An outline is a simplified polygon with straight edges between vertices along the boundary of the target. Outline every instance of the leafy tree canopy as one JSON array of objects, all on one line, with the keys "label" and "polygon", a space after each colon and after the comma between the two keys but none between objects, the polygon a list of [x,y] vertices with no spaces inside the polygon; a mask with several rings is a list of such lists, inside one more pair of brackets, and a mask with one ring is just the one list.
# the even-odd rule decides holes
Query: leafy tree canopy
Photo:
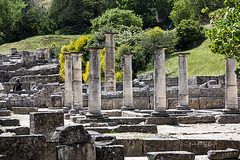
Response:
[{"label": "leafy tree canopy", "polygon": [[11,31],[16,30],[17,23],[21,21],[22,10],[26,7],[26,4],[21,0],[0,0],[0,21],[0,36],[5,42],[9,42],[11,39]]},{"label": "leafy tree canopy", "polygon": [[93,20],[92,21],[92,27],[93,31],[96,31],[102,28],[103,27],[114,28],[118,31],[122,30],[120,29],[126,26],[127,27],[133,26],[138,27],[142,27],[142,19],[134,14],[133,11],[128,10],[124,10],[117,8],[113,9],[111,9],[106,11],[103,15],[98,17]]},{"label": "leafy tree canopy", "polygon": [[[208,36],[210,39],[212,43],[210,46],[210,50],[214,53],[223,55],[227,58],[234,56],[236,56],[238,62],[240,62],[240,21],[239,17],[240,13],[240,1],[238,0],[225,0],[224,5],[225,3],[225,8],[216,10],[211,15],[210,13],[211,20],[211,24],[212,24],[214,28],[210,29],[208,32]],[[239,73],[240,69],[237,69],[237,73],[238,71]]]}]

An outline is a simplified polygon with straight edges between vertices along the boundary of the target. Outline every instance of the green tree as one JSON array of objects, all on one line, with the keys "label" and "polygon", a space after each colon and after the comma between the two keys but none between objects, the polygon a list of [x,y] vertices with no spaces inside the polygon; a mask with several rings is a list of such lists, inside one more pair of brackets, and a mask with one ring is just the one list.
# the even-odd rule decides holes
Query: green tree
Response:
[{"label": "green tree", "polygon": [[178,39],[177,42],[176,46],[179,50],[183,50],[187,49],[191,47],[195,44],[200,40],[204,38],[205,36],[204,32],[204,28],[201,26],[200,22],[190,19],[188,20],[182,20],[180,24],[176,27],[176,35]]},{"label": "green tree", "polygon": [[142,17],[144,24],[143,22],[143,26],[144,30],[146,28],[152,27],[151,28],[159,24],[166,24],[169,20],[168,16],[172,9],[174,2],[174,0],[116,0],[116,2],[119,8],[127,10],[133,10],[135,14],[139,15]]},{"label": "green tree", "polygon": [[26,4],[21,0],[0,0],[0,21],[0,36],[4,41],[5,42],[10,42],[12,39],[11,35],[12,36],[14,35],[10,34],[17,30],[17,22],[18,24],[21,20],[22,16],[22,11],[26,6]]},{"label": "green tree", "polygon": [[92,27],[93,31],[97,31],[101,29],[101,28],[116,29],[117,31],[121,31],[122,28],[124,28],[132,26],[138,27],[142,27],[142,18],[141,20],[140,16],[136,16],[133,12],[133,11],[128,10],[124,10],[117,8],[108,10],[102,15],[98,17],[91,21],[92,23]]},{"label": "green tree", "polygon": [[[216,10],[211,14],[210,15],[211,19],[211,23],[214,27],[208,31],[208,36],[210,39],[212,43],[209,47],[212,52],[218,54],[225,56],[225,58],[230,58],[228,57],[236,56],[237,61],[240,62],[240,21],[239,17],[240,13],[240,1],[238,0],[225,0],[224,5],[225,3],[225,8]],[[239,68],[235,71],[239,73],[240,69]]]},{"label": "green tree", "polygon": [[202,9],[206,9],[206,7],[208,11],[213,11],[219,8],[222,8],[223,6],[223,1],[225,0],[179,0],[174,3],[174,6],[170,14],[170,17],[176,27],[179,23],[180,25],[181,20],[186,19],[191,19],[199,21],[207,21],[207,23],[209,19],[207,15],[207,14],[202,12]]},{"label": "green tree", "polygon": [[50,8],[50,18],[55,21],[57,25],[56,32],[58,34],[77,34],[89,32],[89,31],[91,24],[90,20],[95,18],[102,14],[103,13],[108,9],[111,7],[115,7],[115,1],[113,0],[53,0],[52,4]]}]

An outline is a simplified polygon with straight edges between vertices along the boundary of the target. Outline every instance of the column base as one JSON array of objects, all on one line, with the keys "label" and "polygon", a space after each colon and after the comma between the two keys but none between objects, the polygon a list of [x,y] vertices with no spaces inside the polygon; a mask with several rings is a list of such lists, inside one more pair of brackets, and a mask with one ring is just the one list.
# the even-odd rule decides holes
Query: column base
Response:
[{"label": "column base", "polygon": [[223,112],[223,114],[240,114],[240,110],[238,109],[224,109]]},{"label": "column base", "polygon": [[69,112],[69,114],[79,114],[79,111],[75,109],[71,109]]},{"label": "column base", "polygon": [[178,110],[191,110],[191,107],[188,105],[180,105],[175,108]]},{"label": "column base", "polygon": [[103,118],[103,114],[101,113],[93,113],[89,112],[85,115],[86,117],[87,118],[92,119],[96,119]]},{"label": "column base", "polygon": [[83,110],[83,107],[78,105],[74,106],[71,108],[77,111],[79,111]]},{"label": "column base", "polygon": [[151,113],[151,117],[169,117],[169,114],[165,111],[155,111]]},{"label": "column base", "polygon": [[121,111],[127,111],[131,110],[131,111],[136,109],[132,106],[122,106],[121,109]]}]

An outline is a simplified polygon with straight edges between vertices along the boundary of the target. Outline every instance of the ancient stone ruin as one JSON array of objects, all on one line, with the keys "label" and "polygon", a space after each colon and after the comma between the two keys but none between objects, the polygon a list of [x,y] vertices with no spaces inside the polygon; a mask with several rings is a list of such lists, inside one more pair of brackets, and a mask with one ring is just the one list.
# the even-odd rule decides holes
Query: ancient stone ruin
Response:
[{"label": "ancient stone ruin", "polygon": [[[0,62],[0,159],[9,160],[17,159],[48,160],[128,160],[133,159],[138,160],[177,160],[238,159],[240,147],[239,128],[240,119],[238,101],[240,82],[234,72],[236,65],[236,61],[234,57],[226,60],[226,75],[212,76],[199,76],[192,78],[188,78],[187,68],[187,53],[179,53],[179,77],[169,78],[165,71],[165,46],[156,46],[154,54],[154,73],[138,75],[136,79],[132,80],[132,53],[123,54],[124,61],[123,72],[123,82],[115,82],[115,58],[114,33],[105,33],[106,39],[106,67],[105,82],[101,82],[100,71],[100,47],[89,47],[89,84],[82,84],[82,78],[81,53],[72,52],[64,54],[65,58],[65,82],[61,81],[58,74],[59,65],[57,60],[51,59],[48,49],[38,49],[34,51],[19,51],[15,48],[10,49],[10,55],[1,55]],[[22,84],[22,91],[13,91],[13,87],[17,78]]]}]

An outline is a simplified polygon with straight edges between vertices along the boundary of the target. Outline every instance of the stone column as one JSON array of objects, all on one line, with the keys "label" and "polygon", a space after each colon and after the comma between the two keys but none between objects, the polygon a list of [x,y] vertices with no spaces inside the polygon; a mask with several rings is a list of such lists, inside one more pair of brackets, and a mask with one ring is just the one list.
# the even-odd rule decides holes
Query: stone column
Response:
[{"label": "stone column", "polygon": [[154,70],[155,74],[154,81],[154,112],[152,112],[152,116],[167,117],[169,116],[167,112],[166,111],[167,106],[166,105],[166,82],[165,63],[165,50],[168,48],[166,47],[159,46],[154,48],[155,49],[154,56]]},{"label": "stone column", "polygon": [[89,90],[88,103],[89,111],[86,115],[86,117],[93,118],[97,118],[102,117],[101,108],[101,86],[100,63],[100,52],[102,48],[96,47],[90,47],[88,48],[89,52]]},{"label": "stone column", "polygon": [[72,102],[73,98],[72,95],[73,97],[72,90],[72,58],[70,53],[64,53],[65,59],[65,107],[68,107],[70,110],[72,107]]},{"label": "stone column", "polygon": [[82,67],[81,56],[84,54],[81,52],[71,52],[72,60],[72,73],[73,79],[72,83],[73,91],[73,109],[79,111],[77,110],[82,110],[83,108],[82,89]]},{"label": "stone column", "polygon": [[116,87],[115,70],[115,53],[114,36],[118,34],[116,33],[104,33],[105,37],[106,35],[105,44],[105,92],[114,92],[116,91]]},{"label": "stone column", "polygon": [[178,85],[179,89],[178,93],[179,99],[178,98],[179,103],[177,107],[178,110],[190,110],[190,108],[188,100],[188,74],[187,59],[187,55],[191,54],[189,53],[180,53],[178,54],[179,58],[179,72]]},{"label": "stone column", "polygon": [[234,71],[236,70],[236,61],[235,57],[231,57],[233,58],[226,59],[226,67],[225,84],[225,109],[224,111],[228,113],[234,113],[239,112],[238,109],[238,102],[237,85],[237,77]]},{"label": "stone column", "polygon": [[132,81],[132,56],[135,54],[131,53],[126,53],[124,54],[123,55],[124,59],[123,74],[123,107],[120,109],[125,110],[134,110],[133,98]]}]

